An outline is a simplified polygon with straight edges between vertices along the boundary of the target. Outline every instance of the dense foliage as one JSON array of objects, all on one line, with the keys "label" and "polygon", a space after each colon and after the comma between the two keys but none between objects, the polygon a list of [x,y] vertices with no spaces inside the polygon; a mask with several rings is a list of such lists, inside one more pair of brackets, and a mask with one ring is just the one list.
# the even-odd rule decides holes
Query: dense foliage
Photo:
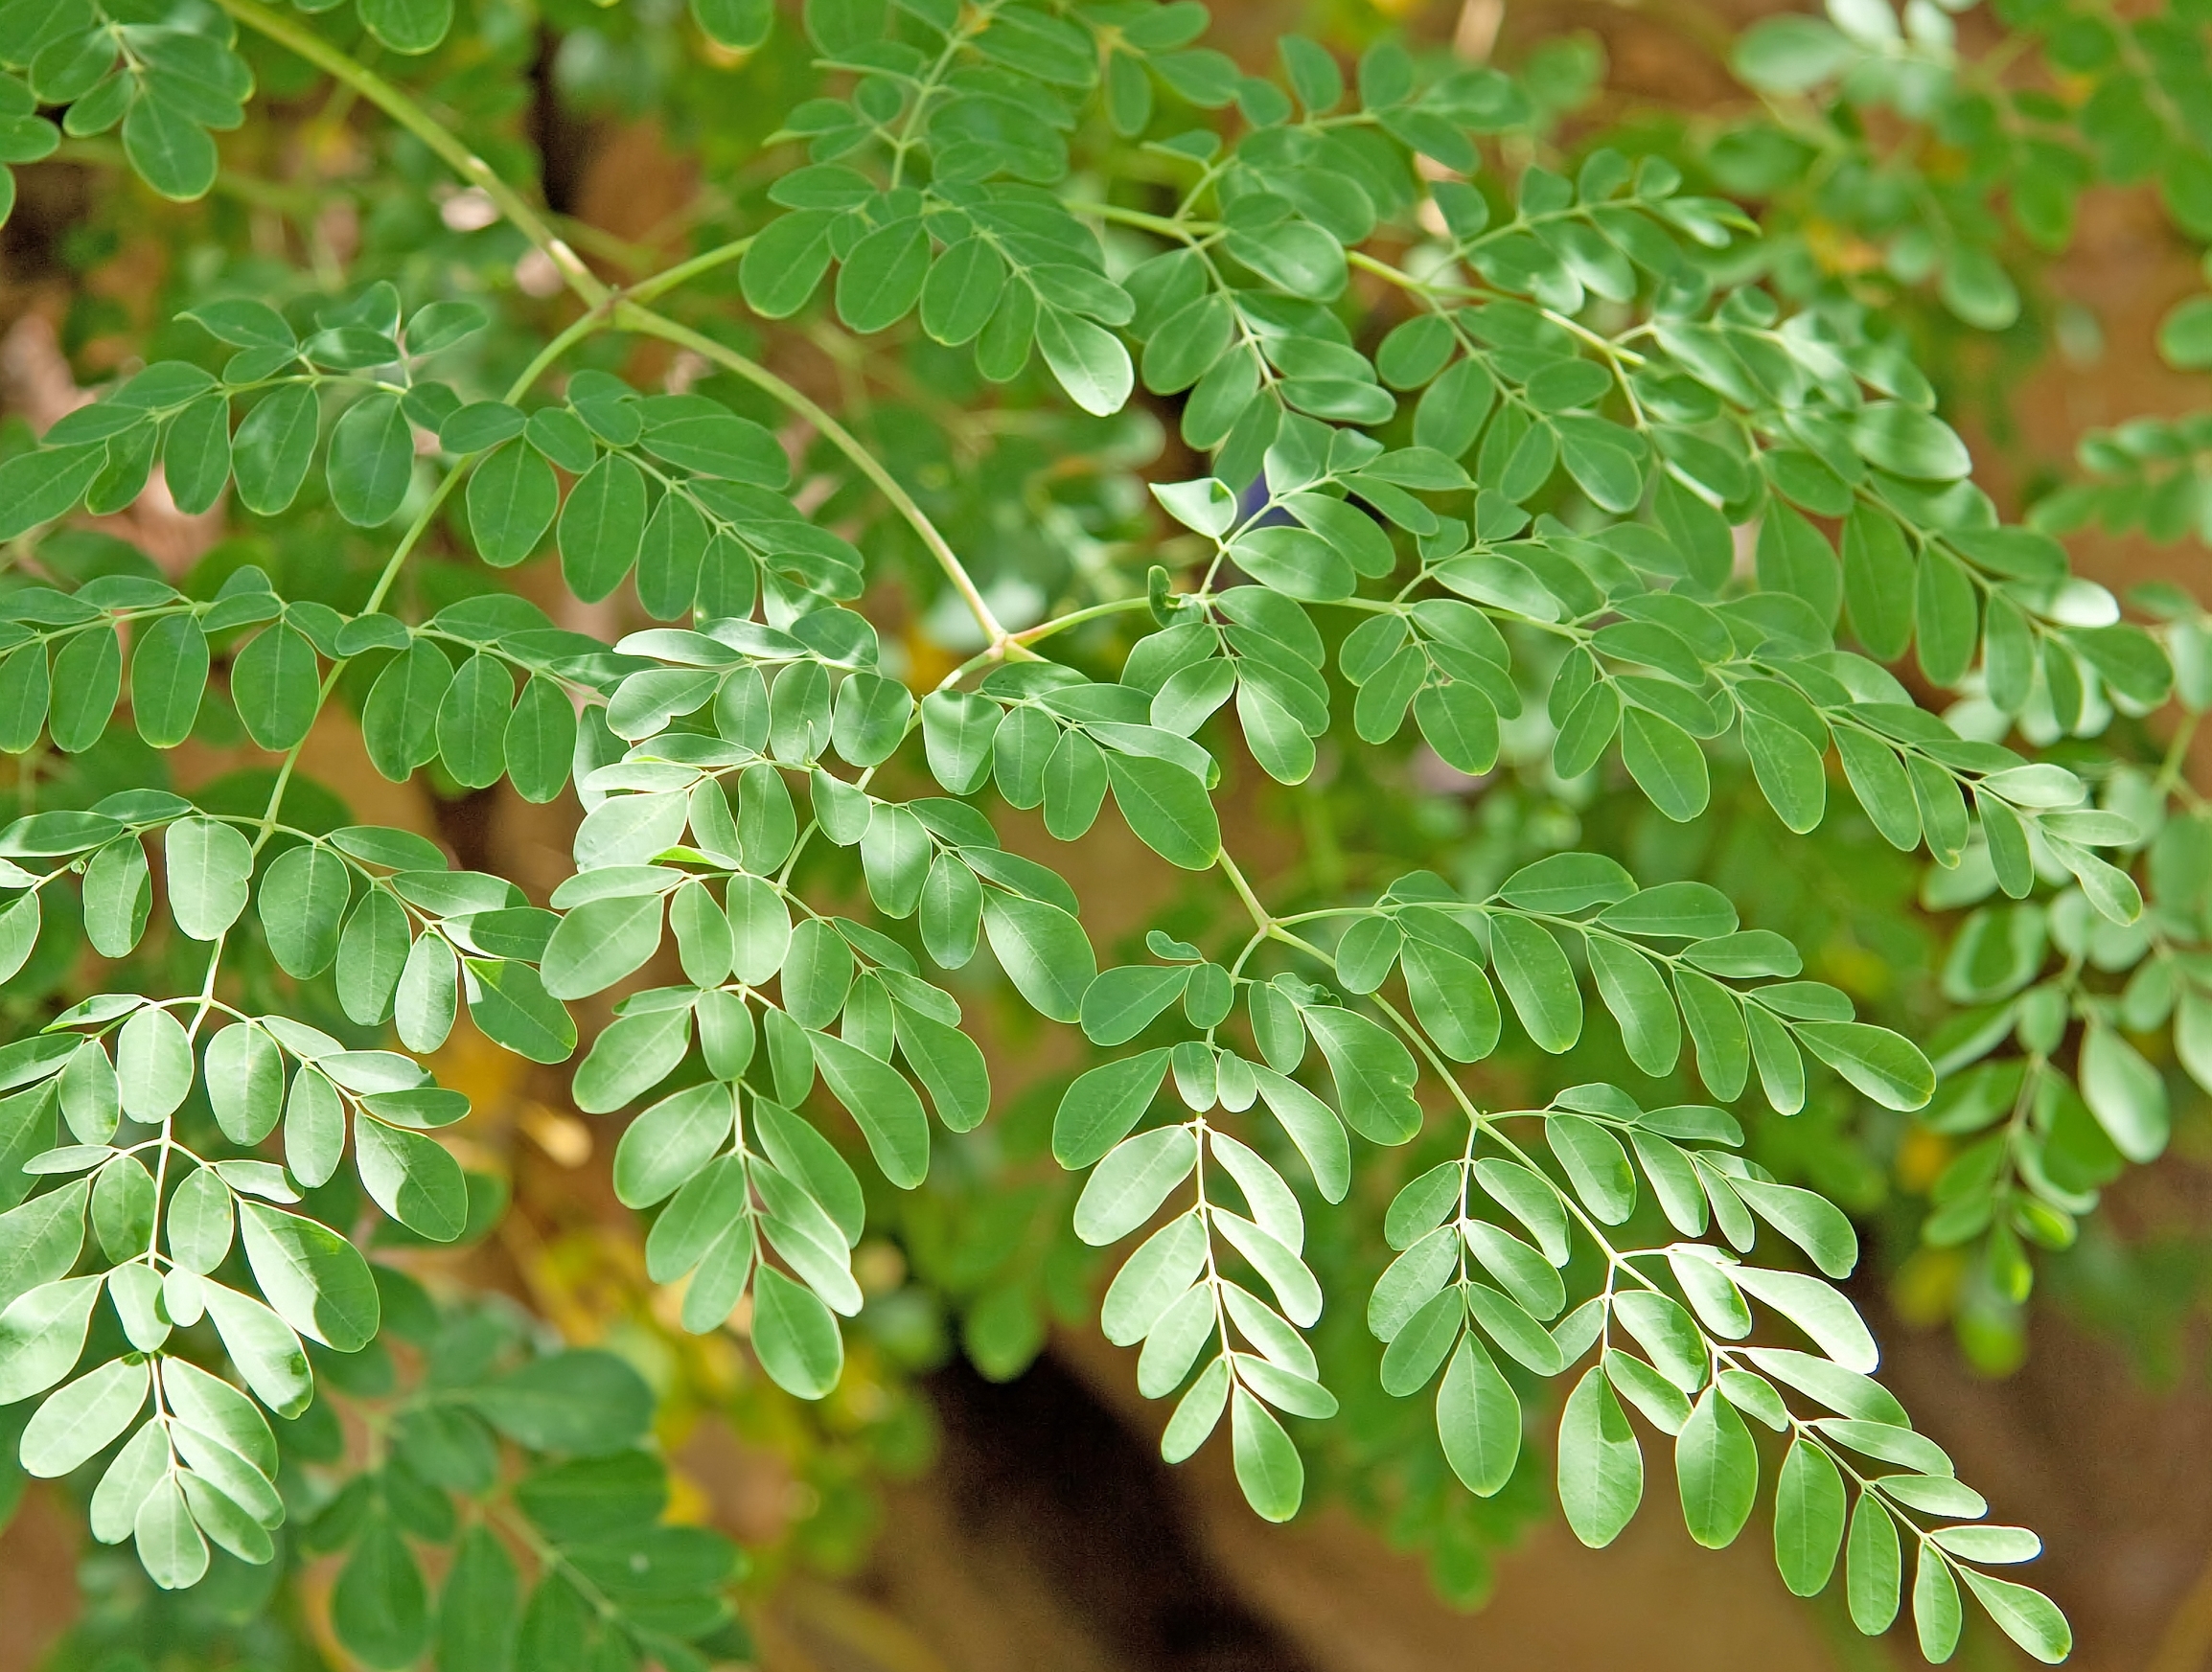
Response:
[{"label": "dense foliage", "polygon": [[[0,744],[17,762],[0,905],[0,1394],[27,1473],[74,1482],[94,1540],[130,1546],[163,1600],[115,1568],[78,1649],[219,1638],[268,1664],[312,1662],[302,1570],[337,1553],[327,1624],[364,1666],[692,1667],[739,1655],[733,1545],[669,1513],[654,1410],[682,1402],[681,1334],[743,1338],[737,1382],[822,1401],[858,1354],[881,1379],[930,1361],[947,1316],[986,1374],[1018,1373],[1056,1315],[1133,1349],[1171,1462],[1220,1444],[1257,1514],[1289,1519],[1319,1474],[1476,1597],[1491,1548],[1555,1500],[1583,1542],[1610,1543],[1668,1458],[1694,1539],[1731,1544],[1770,1478],[1775,1561],[1793,1592],[1841,1586],[1865,1633],[1909,1613],[1928,1660],[1951,1656],[1972,1603],[2040,1661],[2068,1652],[2059,1611],[1995,1569],[2035,1556],[1875,1379],[1878,1347],[1842,1290],[1892,1173],[1924,1194],[1880,1221],[1983,1363],[2014,1363],[2039,1251],[2069,1248],[2106,1183],[2167,1146],[2171,1059],[2212,1086],[2212,829],[2182,771],[2212,665],[2196,604],[2154,591],[2135,626],[2053,538],[2095,518],[2169,537],[2212,525],[2201,419],[2121,427],[2024,524],[2002,519],[1935,395],[1989,339],[2024,364],[2067,308],[2043,272],[2088,185],[2154,181],[2182,236],[2212,235],[2212,90],[2200,6],[2122,23],[2095,4],[2010,0],[1992,20],[1865,0],[1756,25],[1731,60],[1754,98],[1722,114],[1589,107],[1602,70],[1584,42],[1547,41],[1510,72],[1383,35],[1354,57],[1290,35],[1265,76],[1209,47],[1197,4],[703,0],[598,9],[566,0],[12,0],[0,5],[0,160],[98,171],[73,260],[97,264],[133,223],[169,255],[143,319],[81,295],[63,346],[123,337],[108,384],[0,463]],[[504,1171],[445,1071],[472,1029],[622,1127],[611,1189],[642,1218],[640,1321],[584,1346],[429,1247],[482,1239],[509,1209]],[[652,112],[703,176],[674,264],[542,209],[523,104],[536,59],[574,109]],[[377,772],[444,798],[581,804],[565,879],[539,896],[314,782],[302,752],[351,725]],[[95,520],[153,503],[232,536],[165,568]],[[977,1037],[1060,1065],[999,1111]],[[2176,366],[2212,364],[2212,297],[2161,326]],[[1101,965],[1095,913],[1148,886],[1149,919]],[[904,1250],[881,1282],[855,1257],[869,1235]]]}]

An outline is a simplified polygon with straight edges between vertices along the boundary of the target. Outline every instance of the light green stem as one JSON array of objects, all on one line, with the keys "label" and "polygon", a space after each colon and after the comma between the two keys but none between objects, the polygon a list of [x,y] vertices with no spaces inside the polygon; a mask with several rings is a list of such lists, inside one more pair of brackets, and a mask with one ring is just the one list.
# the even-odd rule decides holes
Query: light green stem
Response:
[{"label": "light green stem", "polygon": [[623,300],[638,304],[647,303],[706,273],[742,258],[756,240],[749,235],[703,252],[624,288]]}]

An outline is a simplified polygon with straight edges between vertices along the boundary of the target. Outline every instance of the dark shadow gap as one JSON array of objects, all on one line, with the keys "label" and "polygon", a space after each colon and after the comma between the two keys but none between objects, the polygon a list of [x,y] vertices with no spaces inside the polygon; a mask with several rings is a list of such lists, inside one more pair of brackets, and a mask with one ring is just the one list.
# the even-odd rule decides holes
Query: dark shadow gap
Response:
[{"label": "dark shadow gap", "polygon": [[1307,1672],[1310,1662],[1274,1627],[1246,1608],[1223,1574],[1189,1537],[1183,1523],[1184,1507],[1165,1465],[1072,1375],[1047,1355],[1012,1384],[988,1383],[962,1360],[929,1379],[927,1386],[944,1430],[939,1472],[955,1512],[982,1544],[1018,1544],[1034,1560],[1068,1611],[1094,1639],[1128,1665],[1166,1672]]}]

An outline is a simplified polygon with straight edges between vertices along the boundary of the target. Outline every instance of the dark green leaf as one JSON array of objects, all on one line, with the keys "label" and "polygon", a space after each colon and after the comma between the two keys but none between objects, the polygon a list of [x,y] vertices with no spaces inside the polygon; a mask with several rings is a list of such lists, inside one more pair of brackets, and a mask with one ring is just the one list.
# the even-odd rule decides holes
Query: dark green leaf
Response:
[{"label": "dark green leaf", "polygon": [[303,740],[313,723],[319,703],[319,665],[313,645],[305,634],[290,626],[278,624],[258,634],[232,662],[230,687],[240,719],[256,744],[272,753],[288,751]]},{"label": "dark green leaf", "polygon": [[1074,1021],[1079,1018],[1082,996],[1096,973],[1095,958],[1089,941],[1075,918],[1056,906],[994,888],[984,893],[984,924],[994,954],[1024,997],[1040,1013],[1054,1020]]},{"label": "dark green leaf", "polygon": [[346,520],[359,527],[378,527],[389,521],[402,507],[412,480],[414,454],[413,431],[396,395],[380,393],[367,397],[347,410],[333,429],[326,468],[333,505]]},{"label": "dark green leaf", "polygon": [[306,383],[281,385],[256,404],[240,424],[233,439],[233,466],[240,502],[257,515],[275,516],[289,508],[305,478],[313,454],[319,423],[319,407],[315,390]]},{"label": "dark green leaf", "polygon": [[634,463],[619,454],[607,454],[575,484],[560,515],[559,538],[564,578],[577,597],[591,603],[607,596],[626,577],[637,560],[647,516],[644,476]]},{"label": "dark green leaf", "polygon": [[559,483],[552,467],[534,448],[512,441],[481,461],[472,472],[466,498],[471,535],[486,561],[501,568],[518,563],[535,552],[559,509]]}]

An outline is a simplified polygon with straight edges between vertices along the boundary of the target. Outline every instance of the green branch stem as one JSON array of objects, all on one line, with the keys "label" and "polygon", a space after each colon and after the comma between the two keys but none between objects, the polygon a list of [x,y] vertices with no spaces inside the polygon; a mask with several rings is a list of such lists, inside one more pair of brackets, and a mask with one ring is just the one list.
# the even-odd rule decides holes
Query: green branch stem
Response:
[{"label": "green branch stem", "polygon": [[1216,863],[1252,917],[1258,935],[1263,937],[1275,934],[1279,927],[1278,922],[1260,902],[1240,869],[1224,847],[1217,855]]},{"label": "green branch stem", "polygon": [[620,294],[623,300],[640,305],[652,302],[666,293],[743,257],[755,241],[754,236],[749,235],[700,253],[623,288]]}]

